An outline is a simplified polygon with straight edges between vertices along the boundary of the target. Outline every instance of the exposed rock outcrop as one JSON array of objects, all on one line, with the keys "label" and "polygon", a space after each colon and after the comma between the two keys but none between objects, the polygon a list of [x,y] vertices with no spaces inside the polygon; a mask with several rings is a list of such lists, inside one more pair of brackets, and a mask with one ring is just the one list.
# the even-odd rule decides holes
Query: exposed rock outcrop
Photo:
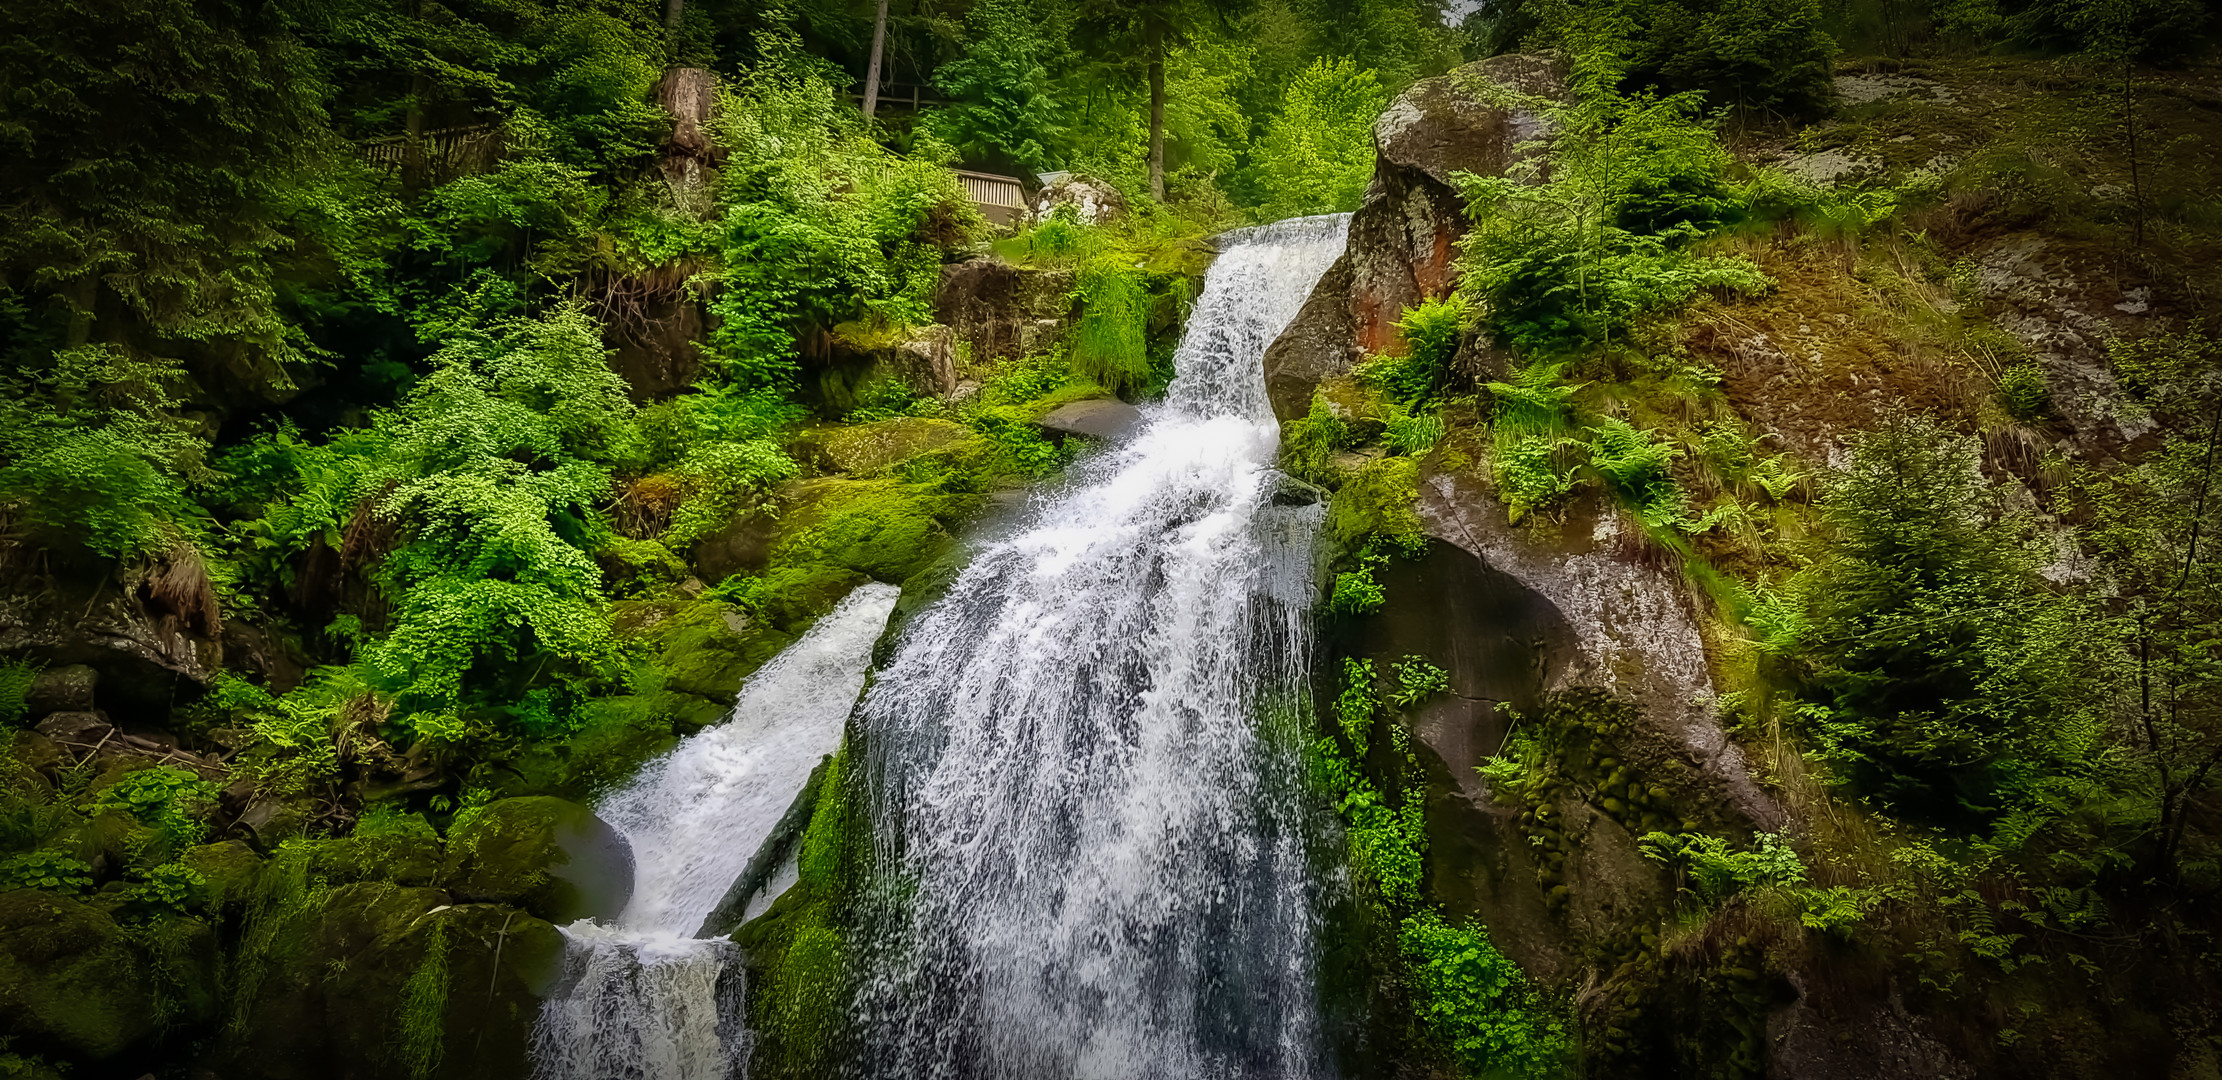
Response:
[{"label": "exposed rock outcrop", "polygon": [[973,363],[1024,355],[1042,347],[1061,334],[1073,314],[1075,277],[1071,270],[1022,269],[991,257],[944,265],[935,300],[936,320],[951,329],[953,347],[963,349]]},{"label": "exposed rock outcrop", "polygon": [[1415,84],[1397,98],[1374,125],[1377,168],[1362,205],[1352,217],[1347,252],[1322,278],[1289,330],[1267,351],[1264,360],[1268,393],[1278,416],[1285,420],[1306,413],[1313,388],[1323,379],[1345,372],[1362,357],[1395,345],[1395,325],[1407,307],[1445,295],[1457,284],[1453,256],[1466,230],[1465,203],[1453,186],[1456,174],[1503,175],[1545,131],[1543,117],[1517,103],[1517,96],[1558,97],[1566,93],[1558,62],[1544,57],[1510,55],[1494,57]]},{"label": "exposed rock outcrop", "polygon": [[48,580],[49,589],[33,591],[40,581],[19,579],[18,587],[0,595],[0,655],[22,656],[53,667],[81,665],[95,671],[104,708],[166,710],[182,683],[206,684],[223,665],[221,640],[194,635],[181,621],[151,608],[135,589],[118,589],[104,577],[90,593],[60,587],[60,582]]}]

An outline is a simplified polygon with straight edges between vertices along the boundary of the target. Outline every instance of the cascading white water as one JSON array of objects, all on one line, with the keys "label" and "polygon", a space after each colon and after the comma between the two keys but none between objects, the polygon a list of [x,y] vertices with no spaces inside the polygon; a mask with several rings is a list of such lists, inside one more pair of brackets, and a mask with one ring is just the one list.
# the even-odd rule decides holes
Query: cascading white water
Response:
[{"label": "cascading white water", "polygon": [[901,590],[878,583],[863,585],[744,684],[729,720],[686,740],[600,804],[599,814],[630,841],[635,863],[635,888],[625,911],[608,927],[587,919],[566,927],[565,971],[558,991],[547,1000],[535,1032],[534,1056],[540,1080],[722,1080],[740,1073],[747,1049],[735,947],[726,939],[694,936],[768,837],[822,756],[834,751],[863,685],[874,643],[883,631]]},{"label": "cascading white water", "polygon": [[868,907],[855,1071],[902,1078],[1298,1078],[1324,1074],[1314,982],[1315,884],[1309,871],[1294,708],[1302,699],[1318,506],[1276,495],[1295,488],[1273,471],[1279,435],[1262,386],[1261,357],[1344,246],[1347,217],[1300,219],[1233,234],[1209,272],[1176,359],[1177,380],[1131,441],[1083,465],[1070,488],[1037,506],[1023,527],[984,547],[938,602],[906,630],[862,706],[880,883]]}]

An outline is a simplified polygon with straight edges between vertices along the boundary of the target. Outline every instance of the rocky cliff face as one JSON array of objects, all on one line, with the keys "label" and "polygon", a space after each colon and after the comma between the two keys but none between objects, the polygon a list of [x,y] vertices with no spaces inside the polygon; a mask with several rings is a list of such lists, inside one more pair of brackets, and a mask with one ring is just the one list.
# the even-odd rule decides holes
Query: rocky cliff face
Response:
[{"label": "rocky cliff face", "polygon": [[1453,259],[1466,228],[1465,203],[1455,189],[1457,174],[1504,175],[1546,131],[1542,117],[1520,102],[1523,98],[1555,98],[1566,93],[1558,63],[1541,56],[1497,56],[1415,84],[1392,103],[1374,126],[1377,169],[1363,203],[1352,217],[1349,252],[1322,278],[1292,326],[1265,354],[1267,389],[1277,415],[1285,420],[1306,413],[1313,389],[1325,379],[1347,372],[1360,358],[1395,346],[1395,324],[1408,306],[1447,295],[1457,283]]}]

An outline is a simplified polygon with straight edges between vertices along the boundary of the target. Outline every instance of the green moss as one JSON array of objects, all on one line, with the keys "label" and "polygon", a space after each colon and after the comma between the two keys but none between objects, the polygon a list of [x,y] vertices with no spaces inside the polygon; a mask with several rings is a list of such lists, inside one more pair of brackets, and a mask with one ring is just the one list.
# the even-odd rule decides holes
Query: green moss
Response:
[{"label": "green moss", "polygon": [[784,521],[772,555],[775,565],[836,567],[897,584],[930,562],[950,537],[935,513],[945,508],[918,496],[898,481],[814,480],[808,501]]},{"label": "green moss", "polygon": [[766,912],[735,935],[750,960],[750,1016],[760,1039],[752,1066],[768,1075],[824,1075],[846,1017],[848,954],[843,932],[854,882],[868,843],[844,777],[851,752],[846,746],[825,768],[815,810],[799,844],[799,881]]},{"label": "green moss", "polygon": [[44,890],[20,889],[0,893],[0,1029],[61,1048],[88,1061],[110,1061],[154,1034],[158,1027],[155,997],[145,970],[122,927],[92,904]]},{"label": "green moss", "polygon": [[1328,536],[1345,551],[1356,551],[1376,536],[1407,544],[1425,537],[1417,512],[1419,462],[1413,458],[1391,457],[1373,461],[1351,475],[1333,497],[1324,523]]},{"label": "green moss", "polygon": [[449,835],[444,882],[457,899],[516,904],[541,917],[562,923],[582,916],[611,917],[621,908],[630,883],[630,856],[621,837],[582,805],[553,797],[533,796],[498,800],[459,816]]}]

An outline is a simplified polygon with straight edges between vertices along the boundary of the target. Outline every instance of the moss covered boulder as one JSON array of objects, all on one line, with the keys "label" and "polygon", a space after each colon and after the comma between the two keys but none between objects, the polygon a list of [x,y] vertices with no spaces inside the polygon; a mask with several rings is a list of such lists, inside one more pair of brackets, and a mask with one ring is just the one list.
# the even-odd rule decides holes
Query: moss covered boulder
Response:
[{"label": "moss covered boulder", "polygon": [[44,890],[19,889],[0,893],[0,1029],[19,1041],[12,1048],[98,1062],[114,1060],[157,1034],[160,1024],[154,986],[124,929],[104,911],[77,899]]},{"label": "moss covered boulder", "polygon": [[287,1080],[528,1077],[530,1032],[541,1001],[560,969],[562,936],[552,925],[510,906],[456,903],[441,890],[367,882],[309,892],[265,917],[273,921],[249,932],[256,947],[244,958],[236,1021],[218,1050],[219,1074]]},{"label": "moss covered boulder", "polygon": [[515,904],[539,917],[561,923],[585,917],[606,918],[617,916],[631,895],[633,873],[632,853],[624,837],[580,804],[549,796],[531,796],[498,800],[466,816],[449,834],[446,885],[457,899]]},{"label": "moss covered boulder", "polygon": [[814,438],[815,447],[824,464],[843,472],[860,475],[873,473],[900,462],[941,449],[971,437],[970,429],[951,421],[914,417],[898,417],[874,423],[829,429]]}]

